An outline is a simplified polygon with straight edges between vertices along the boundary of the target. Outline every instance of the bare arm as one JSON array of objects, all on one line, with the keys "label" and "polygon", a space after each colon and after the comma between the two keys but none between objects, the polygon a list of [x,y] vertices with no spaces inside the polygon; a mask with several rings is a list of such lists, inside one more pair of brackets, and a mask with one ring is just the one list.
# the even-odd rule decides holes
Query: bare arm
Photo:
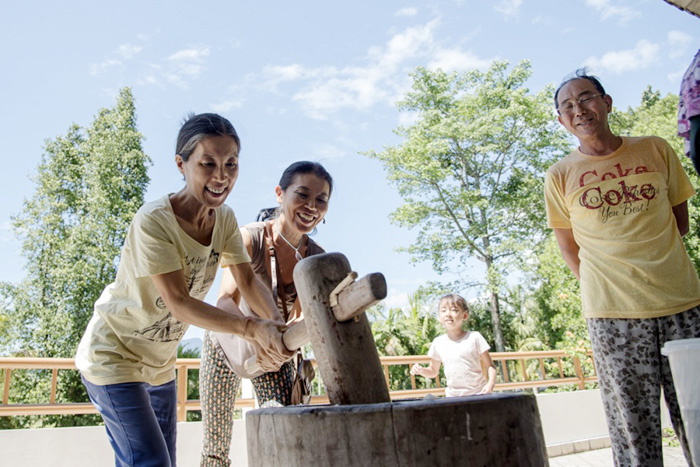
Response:
[{"label": "bare arm", "polygon": [[567,265],[578,280],[580,280],[579,270],[580,266],[579,251],[579,246],[576,242],[573,235],[572,229],[553,228],[558,243],[561,254]]},{"label": "bare arm", "polygon": [[[283,318],[279,311],[275,302],[270,292],[254,273],[250,263],[242,263],[234,265],[229,265],[229,270],[237,288],[252,310],[260,317],[276,321],[283,322]],[[221,294],[218,303],[222,300]]]},{"label": "bare arm", "polygon": [[413,365],[410,372],[414,375],[420,375],[429,378],[434,378],[438,375],[441,363],[440,360],[430,358],[432,359],[427,367],[425,367],[417,363]]},{"label": "bare arm", "polygon": [[217,307],[235,314],[243,316],[239,306],[240,304],[240,291],[229,268],[223,270],[217,302]]},{"label": "bare arm", "polygon": [[173,272],[151,276],[166,305],[174,317],[179,320],[206,329],[237,334],[244,336],[247,320],[240,313],[232,314],[210,305],[202,301],[190,296],[182,269]]},{"label": "bare arm", "polygon": [[151,276],[166,305],[174,317],[180,321],[195,325],[205,329],[229,333],[237,334],[248,340],[257,348],[258,362],[265,371],[276,371],[282,363],[288,359],[290,353],[283,344],[281,331],[286,327],[279,323],[251,317],[243,317],[235,306],[238,313],[225,311],[190,296],[182,269],[168,273]]},{"label": "bare arm", "polygon": [[[250,263],[237,264],[224,269],[217,302],[217,307],[235,313],[242,314],[239,307],[241,295],[250,294],[252,288],[254,288],[251,293],[263,301],[258,300],[257,305],[250,301],[246,295],[246,300],[255,314],[263,318],[281,322],[282,318],[272,296],[271,298],[270,291],[259,280],[252,269]],[[242,241],[250,257],[252,257],[252,238],[250,233],[244,226],[240,230]],[[245,278],[245,285],[241,288],[238,282],[244,279],[236,279],[235,274],[241,274],[240,278]],[[270,312],[270,303],[274,312]],[[258,297],[262,293],[265,297]]]},{"label": "bare arm", "polygon": [[[236,313],[240,313],[239,308],[241,294],[231,272],[227,267],[223,271],[218,295],[217,306],[222,309]],[[252,238],[247,228],[241,226],[240,231],[242,241],[250,257],[252,257]]]},{"label": "bare arm", "polygon": [[495,385],[497,372],[493,362],[488,351],[484,351],[480,356],[482,366],[487,368],[487,372],[488,380],[487,384],[482,390],[479,394],[488,394],[492,392]]},{"label": "bare arm", "polygon": [[677,226],[681,237],[685,236],[689,231],[689,217],[688,212],[687,201],[685,201],[680,204],[672,208],[674,216],[676,220]]}]

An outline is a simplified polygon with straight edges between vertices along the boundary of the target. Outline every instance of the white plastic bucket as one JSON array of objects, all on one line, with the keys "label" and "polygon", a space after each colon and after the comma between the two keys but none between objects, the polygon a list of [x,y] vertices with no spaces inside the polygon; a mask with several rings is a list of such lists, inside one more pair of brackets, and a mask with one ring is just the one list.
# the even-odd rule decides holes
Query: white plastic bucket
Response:
[{"label": "white plastic bucket", "polygon": [[667,341],[661,351],[663,355],[668,356],[678,400],[694,463],[700,466],[700,338]]}]

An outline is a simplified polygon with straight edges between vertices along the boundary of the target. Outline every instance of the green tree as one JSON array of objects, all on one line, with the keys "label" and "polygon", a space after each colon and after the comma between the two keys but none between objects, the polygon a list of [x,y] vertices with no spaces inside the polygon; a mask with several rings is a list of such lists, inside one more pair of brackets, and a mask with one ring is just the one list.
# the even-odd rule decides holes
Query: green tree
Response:
[{"label": "green tree", "polygon": [[380,355],[386,356],[407,355],[421,355],[426,354],[433,339],[444,332],[437,319],[436,314],[431,312],[434,293],[426,288],[420,288],[408,297],[409,304],[406,309],[391,308],[386,312],[381,306],[372,308],[371,315],[373,335]]},{"label": "green tree", "polygon": [[[187,374],[187,400],[199,400],[199,369],[195,370],[189,370]],[[200,350],[196,348],[183,347],[182,345],[179,345],[177,351],[177,358],[189,358],[196,359],[200,358]],[[199,411],[187,411],[187,421],[201,421],[201,410]]]},{"label": "green tree", "polygon": [[582,315],[580,291],[578,281],[564,262],[553,234],[552,233],[546,242],[543,250],[533,268],[533,272],[537,286],[533,291],[533,297],[538,306],[530,310],[532,318],[537,324],[535,327],[537,336],[547,347],[556,349],[573,350],[585,346],[588,339],[586,324]]},{"label": "green tree", "polygon": [[[689,158],[685,156],[683,140],[677,134],[677,117],[679,97],[675,94],[668,94],[662,97],[659,91],[654,91],[650,86],[642,93],[640,106],[634,108],[630,107],[625,111],[614,110],[610,118],[613,131],[623,135],[636,136],[654,135],[667,140],[679,157],[696,191],[700,191],[700,180]],[[684,238],[687,250],[695,266],[696,270],[700,271],[700,196],[694,196],[688,200],[690,227],[689,232]]]},{"label": "green tree", "polygon": [[[44,155],[33,178],[36,188],[34,195],[24,202],[23,211],[13,218],[15,233],[21,239],[27,277],[18,284],[3,283],[0,288],[4,338],[0,344],[4,344],[3,353],[20,356],[73,357],[78,343],[92,314],[93,306],[105,286],[114,279],[119,253],[131,219],[141,205],[148,182],[147,167],[151,161],[142,149],[143,136],[137,131],[134,99],[129,88],[121,89],[114,108],[101,109],[91,125],[85,129],[73,124],[66,134],[46,142]],[[68,401],[87,400],[78,374],[59,379],[58,400]],[[32,385],[12,384],[15,396],[30,400],[39,397]]]},{"label": "green tree", "polygon": [[399,110],[413,113],[417,120],[412,124],[394,130],[405,142],[379,152],[371,151],[367,155],[382,162],[390,180],[397,188],[405,203],[392,214],[392,221],[400,226],[419,229],[415,244],[402,250],[410,252],[414,261],[430,261],[437,272],[464,270],[471,258],[480,261],[485,267],[485,279],[478,285],[485,286],[488,295],[495,345],[498,352],[505,349],[499,298],[506,284],[504,278],[516,271],[537,247],[544,236],[544,209],[542,197],[543,171],[571,145],[552,117],[552,90],[550,86],[536,94],[531,94],[524,84],[531,75],[530,63],[524,61],[509,70],[507,62],[494,62],[488,70],[449,74],[418,68],[413,74],[413,88],[398,105]]},{"label": "green tree", "polygon": [[[372,331],[379,355],[386,356],[426,355],[433,339],[445,331],[438,321],[436,313],[432,312],[434,302],[440,292],[429,285],[420,288],[408,297],[409,303],[407,309],[391,308],[387,311],[380,306],[374,307],[370,312],[370,318],[372,322]],[[391,385],[391,390],[411,389],[411,381],[408,367],[396,365],[389,368]]]}]

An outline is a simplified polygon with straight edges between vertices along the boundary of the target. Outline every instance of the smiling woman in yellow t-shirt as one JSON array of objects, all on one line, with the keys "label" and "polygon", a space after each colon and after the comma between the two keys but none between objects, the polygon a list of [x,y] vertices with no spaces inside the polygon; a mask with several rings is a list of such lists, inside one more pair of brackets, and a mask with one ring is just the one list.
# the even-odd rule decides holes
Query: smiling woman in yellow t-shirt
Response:
[{"label": "smiling woman in yellow t-shirt", "polygon": [[[274,302],[251,268],[250,259],[242,242],[235,215],[224,203],[237,180],[240,140],[233,126],[227,119],[215,114],[190,115],[180,130],[177,141],[175,161],[186,185],[179,191],[143,205],[134,217],[125,240],[115,281],[107,286],[95,305],[93,316],[78,347],[76,362],[91,400],[102,416],[118,465],[175,465],[176,409],[175,363],[178,345],[190,323],[211,330],[237,334],[249,340],[256,349],[260,366],[272,372],[291,356],[282,343],[281,335],[284,325]],[[262,319],[223,311],[202,301],[214,281],[219,264],[229,269],[245,299]]]}]

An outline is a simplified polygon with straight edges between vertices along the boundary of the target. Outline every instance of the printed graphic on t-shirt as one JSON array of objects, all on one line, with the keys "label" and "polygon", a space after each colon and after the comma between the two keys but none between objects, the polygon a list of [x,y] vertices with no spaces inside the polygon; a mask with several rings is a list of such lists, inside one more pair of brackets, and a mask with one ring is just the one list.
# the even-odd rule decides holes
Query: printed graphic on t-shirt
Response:
[{"label": "printed graphic on t-shirt", "polygon": [[[212,250],[208,256],[192,256],[185,254],[184,265],[185,278],[190,296],[203,299],[214,280],[220,257],[220,253]],[[161,342],[172,342],[182,338],[186,329],[187,325],[174,318],[169,311],[167,315],[145,328],[134,331],[134,334],[152,341]],[[166,306],[162,297],[157,297],[155,304],[158,309],[166,310]]]},{"label": "printed graphic on t-shirt", "polygon": [[[186,272],[189,268],[189,273],[186,278],[189,292],[191,296],[199,296],[207,293],[215,278],[215,271],[219,263],[220,253],[212,250],[208,258],[204,257],[192,257],[185,255],[184,263]],[[206,273],[213,267],[214,271],[211,275]]]},{"label": "printed graphic on t-shirt", "polygon": [[170,342],[180,340],[183,336],[185,331],[186,325],[173,317],[171,313],[168,313],[165,317],[148,327],[134,332],[134,334],[155,342]]},{"label": "printed graphic on t-shirt", "polygon": [[660,190],[654,183],[654,177],[649,175],[640,177],[634,175],[645,174],[651,172],[643,165],[638,165],[634,167],[624,167],[619,163],[614,165],[613,170],[600,174],[595,170],[584,172],[579,179],[579,185],[581,189],[577,195],[579,206],[599,213],[601,223],[605,224],[612,219],[638,214],[647,210],[652,200],[656,198]]}]

